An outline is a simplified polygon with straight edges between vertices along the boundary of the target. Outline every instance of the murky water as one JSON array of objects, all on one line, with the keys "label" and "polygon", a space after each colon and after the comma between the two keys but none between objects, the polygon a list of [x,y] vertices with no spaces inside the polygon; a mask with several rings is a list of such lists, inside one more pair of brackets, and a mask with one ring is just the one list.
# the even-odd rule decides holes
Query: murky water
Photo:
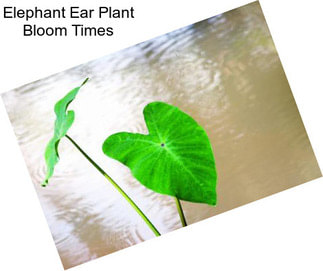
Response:
[{"label": "murky water", "polygon": [[24,86],[3,94],[4,101],[33,181],[64,265],[67,268],[135,244],[153,237],[152,233],[130,206],[67,140],[62,140],[60,146],[61,159],[48,188],[40,188],[46,169],[43,154],[47,141],[51,138],[54,119],[53,104],[89,76],[90,80],[70,106],[76,111],[76,120],[69,133],[89,155],[111,175],[137,203],[163,234],[181,227],[175,204],[171,197],[157,194],[140,185],[123,165],[105,156],[100,149],[105,138],[113,133],[123,131],[146,133],[142,110],[148,102],[159,100],[178,106],[197,120],[206,130],[211,140],[215,155],[218,172],[218,206],[214,207],[203,204],[183,202],[184,211],[189,224],[196,222],[241,205],[321,176],[319,169],[284,73],[258,3],[254,3],[216,17],[192,25],[124,50]]}]

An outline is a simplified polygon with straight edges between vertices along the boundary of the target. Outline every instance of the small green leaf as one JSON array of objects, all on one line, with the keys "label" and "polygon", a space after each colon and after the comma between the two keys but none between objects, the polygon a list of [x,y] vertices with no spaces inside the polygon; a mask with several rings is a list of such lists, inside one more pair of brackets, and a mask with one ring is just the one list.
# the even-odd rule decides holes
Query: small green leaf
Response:
[{"label": "small green leaf", "polygon": [[217,176],[212,148],[205,130],[191,117],[176,107],[162,102],[153,102],[146,106],[143,113],[149,133],[148,135],[122,132],[114,134],[107,138],[103,145],[103,152],[108,156],[119,161],[129,167],[134,177],[144,185],[156,192],[173,196],[186,201],[205,203],[215,205],[217,200],[216,193],[216,186]]},{"label": "small green leaf", "polygon": [[43,187],[47,186],[49,180],[53,174],[55,165],[59,162],[58,146],[61,138],[65,136],[68,130],[74,122],[74,111],[71,110],[66,112],[69,105],[75,98],[79,90],[88,80],[87,77],[84,82],[80,86],[73,89],[64,97],[55,104],[54,110],[56,117],[54,128],[54,135],[48,143],[45,152],[45,159],[47,167],[47,173],[45,179],[42,184]]}]

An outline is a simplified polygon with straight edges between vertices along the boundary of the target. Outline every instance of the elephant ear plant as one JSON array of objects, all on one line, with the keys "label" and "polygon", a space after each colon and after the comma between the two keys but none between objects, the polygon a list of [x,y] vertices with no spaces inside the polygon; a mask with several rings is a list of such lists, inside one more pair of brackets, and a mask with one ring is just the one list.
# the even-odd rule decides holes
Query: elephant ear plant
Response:
[{"label": "elephant ear plant", "polygon": [[143,112],[145,121],[149,132],[149,135],[122,132],[114,134],[107,138],[103,145],[103,151],[106,155],[119,161],[129,167],[134,177],[145,186],[158,193],[169,195],[174,197],[183,227],[187,225],[186,220],[180,202],[180,200],[202,203],[206,203],[212,205],[216,205],[216,186],[217,176],[212,148],[205,130],[191,117],[176,107],[162,102],[152,102],[145,107]]},{"label": "elephant ear plant", "polygon": [[[111,135],[104,142],[102,148],[104,153],[108,156],[119,161],[128,167],[139,182],[148,188],[156,192],[174,197],[182,225],[187,226],[180,200],[217,205],[216,188],[217,176],[212,148],[205,130],[191,117],[176,107],[162,102],[152,102],[145,107],[143,113],[149,134],[143,134],[122,132]],[[74,89],[56,103],[54,110],[56,114],[54,133],[45,150],[45,158],[47,166],[47,174],[42,185],[47,186],[49,179],[53,174],[55,166],[59,160],[58,145],[62,138],[66,137],[84,156],[113,186],[128,202],[140,216],[157,237],[161,234],[135,203],[109,175],[96,163],[83,150],[67,133],[74,120],[74,111],[67,111],[68,105],[73,101],[80,88],[86,83],[87,78],[81,86]]]},{"label": "elephant ear plant", "polygon": [[54,127],[54,135],[48,143],[45,152],[45,158],[47,166],[47,173],[45,179],[42,184],[43,187],[47,186],[49,179],[53,174],[55,165],[58,163],[59,159],[58,146],[60,141],[66,134],[68,130],[72,125],[74,121],[75,116],[74,111],[66,111],[69,105],[74,99],[80,89],[88,80],[87,77],[84,82],[80,86],[75,88],[68,93],[65,97],[60,100],[55,104],[54,111],[56,115],[56,119]]},{"label": "elephant ear plant", "polygon": [[47,173],[45,179],[42,184],[43,188],[48,185],[49,179],[53,174],[55,165],[59,162],[59,156],[58,147],[60,140],[64,137],[70,140],[70,141],[80,152],[113,186],[128,202],[140,216],[156,236],[160,236],[160,233],[147,217],[135,203],[114,180],[96,163],[92,160],[82,148],[69,136],[67,134],[68,129],[70,128],[74,121],[74,111],[67,111],[68,106],[74,99],[80,89],[88,80],[88,77],[80,86],[73,89],[65,96],[55,104],[54,110],[56,115],[56,119],[54,127],[54,134],[52,138],[47,145],[45,152],[45,159],[47,166]]}]

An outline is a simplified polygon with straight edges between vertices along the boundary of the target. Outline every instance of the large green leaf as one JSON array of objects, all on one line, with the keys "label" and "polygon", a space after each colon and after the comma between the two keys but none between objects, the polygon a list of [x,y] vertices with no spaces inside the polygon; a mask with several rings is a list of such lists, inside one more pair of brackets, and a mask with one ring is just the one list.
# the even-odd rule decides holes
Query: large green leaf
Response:
[{"label": "large green leaf", "polygon": [[207,135],[204,129],[191,117],[176,107],[162,102],[153,102],[146,106],[143,113],[149,133],[148,135],[122,132],[111,135],[105,141],[103,145],[103,151],[106,155],[119,161],[129,167],[134,177],[147,187],[158,193],[174,196],[180,199],[195,202],[206,203],[212,205],[216,205],[216,185],[217,177],[214,158],[211,146]]},{"label": "large green leaf", "polygon": [[45,152],[45,159],[47,167],[47,173],[45,179],[42,184],[42,186],[47,186],[49,180],[53,174],[55,165],[58,163],[59,159],[58,146],[61,138],[65,136],[68,130],[74,122],[74,111],[70,110],[71,111],[66,111],[69,105],[74,99],[78,92],[81,87],[87,82],[88,78],[80,85],[82,86],[77,87],[72,90],[64,97],[55,104],[54,110],[56,117],[54,128],[54,135],[48,143]]}]

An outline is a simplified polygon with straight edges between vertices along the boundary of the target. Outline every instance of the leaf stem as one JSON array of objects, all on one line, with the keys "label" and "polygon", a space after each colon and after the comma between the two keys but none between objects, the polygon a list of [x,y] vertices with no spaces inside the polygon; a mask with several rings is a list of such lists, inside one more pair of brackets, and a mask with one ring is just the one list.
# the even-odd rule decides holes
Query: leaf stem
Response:
[{"label": "leaf stem", "polygon": [[135,203],[122,189],[102,168],[91,159],[71,137],[66,134],[65,136],[69,139],[72,143],[85,157],[108,181],[114,186],[117,190],[128,202],[140,216],[157,237],[161,235],[159,232],[156,228],[147,217]]},{"label": "leaf stem", "polygon": [[187,224],[184,214],[180,201],[176,196],[175,199],[176,203],[178,214],[179,212],[180,219],[183,227],[187,226]]}]

